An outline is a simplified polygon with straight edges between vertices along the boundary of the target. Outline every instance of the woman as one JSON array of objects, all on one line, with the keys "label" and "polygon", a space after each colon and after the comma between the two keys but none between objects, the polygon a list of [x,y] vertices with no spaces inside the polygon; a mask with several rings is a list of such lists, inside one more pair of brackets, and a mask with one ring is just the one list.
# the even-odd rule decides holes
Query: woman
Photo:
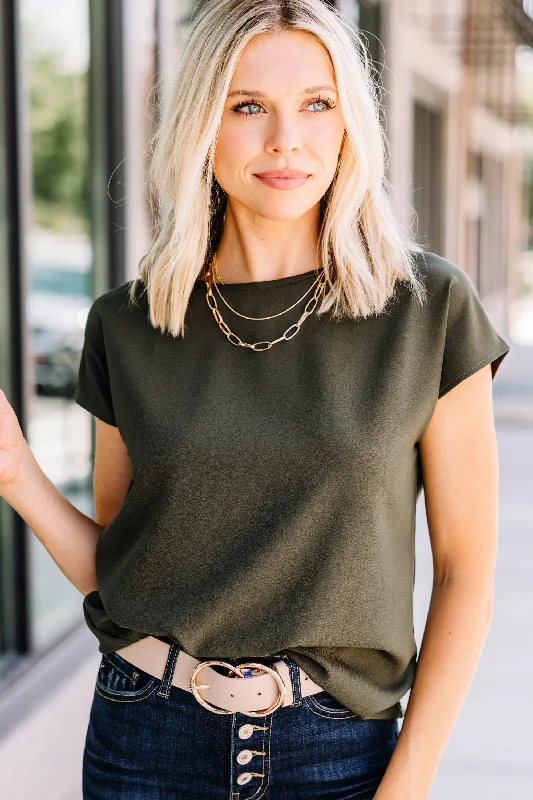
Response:
[{"label": "woman", "polygon": [[[474,672],[491,617],[497,517],[497,459],[490,383],[509,347],[490,324],[470,279],[457,265],[420,249],[396,223],[386,191],[384,141],[368,58],[349,24],[320,0],[218,0],[204,4],[197,17],[153,146],[150,177],[158,226],[137,278],[98,297],[89,310],[76,401],[96,416],[95,523],[69,504],[38,469],[6,398],[1,401],[0,465],[3,496],[17,509],[84,597],[85,620],[100,642],[101,659],[87,733],[83,766],[84,798],[288,799],[364,798],[421,800],[426,797]],[[418,661],[412,622],[415,504],[423,484],[436,574],[430,610]],[[400,699],[411,689],[409,704],[399,733]]]}]

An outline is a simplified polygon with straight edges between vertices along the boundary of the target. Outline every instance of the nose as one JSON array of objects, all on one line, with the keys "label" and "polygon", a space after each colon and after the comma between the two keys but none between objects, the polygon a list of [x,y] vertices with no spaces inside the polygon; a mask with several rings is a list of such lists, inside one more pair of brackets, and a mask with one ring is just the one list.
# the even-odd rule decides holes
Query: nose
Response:
[{"label": "nose", "polygon": [[269,152],[280,154],[292,153],[301,149],[301,134],[299,127],[289,115],[279,115],[273,123],[268,136],[265,149]]}]

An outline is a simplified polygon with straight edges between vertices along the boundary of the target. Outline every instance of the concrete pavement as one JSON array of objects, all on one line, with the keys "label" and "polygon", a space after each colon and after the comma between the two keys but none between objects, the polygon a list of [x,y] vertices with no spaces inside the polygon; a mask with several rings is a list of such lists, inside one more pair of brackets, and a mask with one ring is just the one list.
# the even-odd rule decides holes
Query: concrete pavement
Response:
[{"label": "concrete pavement", "polygon": [[[497,433],[500,461],[500,501],[498,558],[496,574],[495,606],[491,628],[472,685],[445,752],[430,796],[432,800],[492,800],[533,797],[533,737],[531,731],[533,704],[531,681],[533,674],[533,499],[533,428],[498,426]],[[415,639],[420,647],[431,591],[432,569],[423,495],[417,509],[415,603]]]}]

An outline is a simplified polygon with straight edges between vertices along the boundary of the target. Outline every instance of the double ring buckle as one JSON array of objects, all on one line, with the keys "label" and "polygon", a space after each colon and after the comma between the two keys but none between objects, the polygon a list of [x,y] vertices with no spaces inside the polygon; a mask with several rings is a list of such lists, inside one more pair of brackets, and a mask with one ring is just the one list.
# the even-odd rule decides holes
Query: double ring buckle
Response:
[{"label": "double ring buckle", "polygon": [[[224,714],[235,713],[227,709],[220,709],[206,701],[199,693],[199,689],[204,688],[209,688],[208,684],[196,685],[196,677],[203,668],[210,665],[218,665],[223,666],[236,673],[238,677],[245,678],[244,674],[238,666],[234,666],[222,660],[207,660],[199,663],[193,670],[191,674],[190,683],[189,687],[197,701],[205,708],[215,713]],[[279,694],[274,704],[265,710],[257,711],[245,711],[246,715],[259,717],[267,715],[275,710],[282,704],[285,694],[285,685],[280,675],[276,670],[258,662],[248,662],[240,665],[241,668],[250,667],[256,667],[263,670],[272,676],[275,680],[278,686]]]}]

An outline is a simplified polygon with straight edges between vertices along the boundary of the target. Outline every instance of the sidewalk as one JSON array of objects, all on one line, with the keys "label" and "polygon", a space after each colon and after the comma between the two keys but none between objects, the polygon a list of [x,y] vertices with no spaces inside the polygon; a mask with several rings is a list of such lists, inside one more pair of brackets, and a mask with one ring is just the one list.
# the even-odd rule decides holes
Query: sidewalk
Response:
[{"label": "sidewalk", "polygon": [[[7,738],[0,741],[0,796],[8,800],[82,800],[81,785],[81,764],[85,737],[94,688],[94,682],[100,659],[95,639],[95,653],[80,669],[26,720],[21,723]],[[87,629],[87,634],[93,638],[91,633]]]},{"label": "sidewalk", "polygon": [[503,361],[495,378],[493,386],[494,412],[497,424],[508,425],[523,425],[527,427],[533,426],[533,346],[528,347],[513,343],[506,337],[511,346],[511,350]]},{"label": "sidewalk", "polygon": [[[531,624],[533,605],[533,586],[530,578],[533,573],[533,506],[531,498],[531,476],[533,472],[533,427],[527,428],[514,424],[509,426],[499,425],[497,431],[500,465],[500,500],[499,535],[494,614],[488,637],[471,687],[445,752],[429,800],[495,800],[531,797],[533,793],[533,761],[531,755],[530,719],[533,712],[533,698],[528,690],[533,672],[533,630]],[[432,569],[431,552],[422,497],[417,509],[415,607],[415,639],[420,647],[431,591]]]}]

